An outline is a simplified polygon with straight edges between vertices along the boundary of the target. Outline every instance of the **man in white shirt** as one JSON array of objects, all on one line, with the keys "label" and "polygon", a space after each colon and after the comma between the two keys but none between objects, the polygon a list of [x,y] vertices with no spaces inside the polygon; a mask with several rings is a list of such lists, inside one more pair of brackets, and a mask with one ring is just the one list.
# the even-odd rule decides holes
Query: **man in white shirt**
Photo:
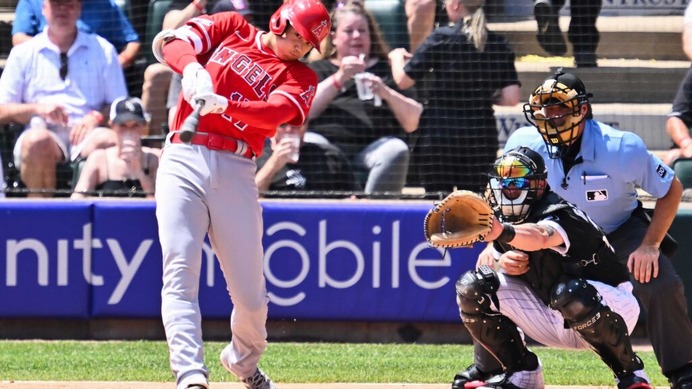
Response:
[{"label": "man in white shirt", "polygon": [[113,145],[116,135],[109,129],[101,127],[103,116],[115,99],[127,95],[126,83],[114,47],[101,37],[78,30],[77,23],[81,10],[81,0],[46,0],[43,5],[43,12],[47,21],[47,27],[33,39],[12,49],[0,80],[0,124],[17,123],[28,126],[18,139],[14,149],[15,165],[20,169],[20,176],[32,197],[51,197],[56,187],[56,164],[85,156],[94,149]]}]

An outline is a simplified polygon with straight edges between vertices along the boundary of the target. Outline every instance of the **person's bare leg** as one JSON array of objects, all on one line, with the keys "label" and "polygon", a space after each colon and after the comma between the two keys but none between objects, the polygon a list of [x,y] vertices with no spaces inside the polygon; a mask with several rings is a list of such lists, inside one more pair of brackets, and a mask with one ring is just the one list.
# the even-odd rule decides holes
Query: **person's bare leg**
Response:
[{"label": "person's bare leg", "polygon": [[48,130],[43,129],[41,130],[28,130],[22,141],[20,175],[23,182],[29,191],[27,197],[43,198],[48,197],[53,197],[56,186],[56,164],[64,158],[62,151],[50,134]]},{"label": "person's bare leg", "polygon": [[405,11],[407,19],[407,24],[410,44],[409,51],[413,53],[424,41],[427,36],[432,32],[434,26],[436,6],[436,0],[406,0],[405,5]]}]

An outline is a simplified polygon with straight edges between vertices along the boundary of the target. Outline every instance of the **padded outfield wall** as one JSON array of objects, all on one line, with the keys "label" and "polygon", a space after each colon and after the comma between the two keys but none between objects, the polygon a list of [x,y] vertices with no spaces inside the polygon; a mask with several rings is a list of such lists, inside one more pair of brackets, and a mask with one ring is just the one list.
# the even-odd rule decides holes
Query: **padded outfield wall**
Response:
[{"label": "padded outfield wall", "polygon": [[[398,202],[358,201],[291,201],[267,200],[262,202],[264,209],[265,270],[270,300],[270,320],[299,320],[458,323],[458,315],[454,298],[454,283],[460,274],[472,267],[481,248],[451,250],[445,254],[428,246],[422,234],[422,220],[433,203],[425,201]],[[0,268],[0,318],[93,319],[160,318],[161,258],[153,201],[51,201],[10,200],[0,202],[0,251],[3,259]],[[204,247],[200,297],[204,318],[226,320],[231,308],[219,267],[207,242]],[[671,231],[681,244],[675,263],[687,286],[687,295],[692,296],[692,240],[688,238],[692,225],[692,210],[682,208]]]}]

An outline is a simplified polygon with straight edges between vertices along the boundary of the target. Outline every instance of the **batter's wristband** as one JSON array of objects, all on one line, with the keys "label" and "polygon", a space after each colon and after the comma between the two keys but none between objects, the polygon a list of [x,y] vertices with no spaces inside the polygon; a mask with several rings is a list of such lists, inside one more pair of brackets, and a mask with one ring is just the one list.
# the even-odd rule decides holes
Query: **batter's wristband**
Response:
[{"label": "batter's wristband", "polygon": [[200,13],[204,11],[204,7],[200,6],[197,0],[195,0],[192,2],[195,7]]},{"label": "batter's wristband", "polygon": [[497,239],[500,242],[505,243],[509,243],[515,238],[516,232],[514,226],[508,223],[503,223],[503,230],[502,232]]}]

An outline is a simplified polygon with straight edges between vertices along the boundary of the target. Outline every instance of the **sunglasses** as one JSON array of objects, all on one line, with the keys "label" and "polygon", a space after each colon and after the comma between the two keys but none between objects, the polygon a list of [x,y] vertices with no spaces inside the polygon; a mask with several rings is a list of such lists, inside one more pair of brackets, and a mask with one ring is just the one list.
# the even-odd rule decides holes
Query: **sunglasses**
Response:
[{"label": "sunglasses", "polygon": [[511,178],[506,178],[500,179],[500,184],[502,189],[510,189],[512,190],[525,189],[529,188],[530,184],[530,179],[523,177],[515,177]]},{"label": "sunglasses", "polygon": [[65,80],[68,74],[69,69],[68,68],[68,57],[66,53],[61,53],[60,56],[60,67],[59,72],[60,76],[63,81]]}]

